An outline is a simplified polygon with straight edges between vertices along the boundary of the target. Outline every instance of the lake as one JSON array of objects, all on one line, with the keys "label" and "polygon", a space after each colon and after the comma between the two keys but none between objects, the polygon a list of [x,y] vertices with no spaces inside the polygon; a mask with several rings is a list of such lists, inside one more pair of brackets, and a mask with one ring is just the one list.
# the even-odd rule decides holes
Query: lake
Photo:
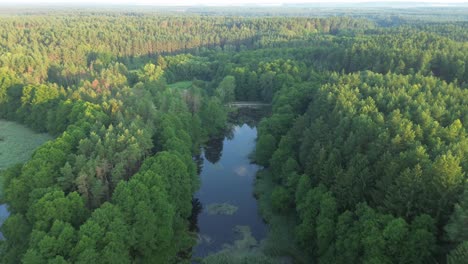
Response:
[{"label": "lake", "polygon": [[228,247],[243,237],[240,232],[248,233],[258,242],[266,236],[267,228],[259,213],[256,200],[253,194],[255,176],[260,167],[250,161],[249,156],[255,148],[257,133],[255,122],[250,122],[245,119],[236,118],[237,123],[233,125],[226,136],[210,140],[202,153],[203,163],[200,175],[201,186],[195,197],[201,203],[202,209],[198,216],[198,243],[193,250],[193,257],[204,257]]}]

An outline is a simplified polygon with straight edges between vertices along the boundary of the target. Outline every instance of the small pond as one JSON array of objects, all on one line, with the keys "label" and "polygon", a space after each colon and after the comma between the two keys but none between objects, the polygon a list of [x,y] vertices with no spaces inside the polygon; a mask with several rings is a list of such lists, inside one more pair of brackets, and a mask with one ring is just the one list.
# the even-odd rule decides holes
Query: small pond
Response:
[{"label": "small pond", "polygon": [[[200,175],[201,186],[195,197],[201,205],[202,209],[198,216],[197,222],[198,234],[198,243],[193,250],[193,257],[205,257],[219,251],[238,240],[240,235],[247,235],[259,241],[266,236],[267,228],[259,213],[256,200],[253,195],[255,176],[260,167],[252,163],[249,157],[255,148],[257,132],[255,119],[245,117],[246,111],[241,113],[231,114],[231,123],[226,134],[211,140],[206,144],[202,156],[203,162]],[[253,111],[248,109],[247,113]]]}]

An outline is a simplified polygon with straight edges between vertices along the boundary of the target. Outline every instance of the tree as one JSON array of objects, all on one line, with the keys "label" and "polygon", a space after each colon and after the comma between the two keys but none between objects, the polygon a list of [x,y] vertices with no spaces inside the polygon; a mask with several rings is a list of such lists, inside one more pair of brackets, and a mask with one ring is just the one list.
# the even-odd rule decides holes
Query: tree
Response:
[{"label": "tree", "polygon": [[56,219],[48,232],[41,231],[36,229],[32,231],[30,245],[28,250],[22,258],[22,263],[68,263],[72,249],[76,242],[76,232],[70,224]]},{"label": "tree", "polygon": [[83,200],[77,192],[73,192],[65,196],[65,194],[61,191],[51,191],[44,194],[37,202],[32,205],[27,214],[28,219],[33,225],[34,229],[47,232],[52,226],[54,222],[61,221],[72,224],[72,226],[78,227],[86,217],[87,213]]},{"label": "tree", "polygon": [[151,63],[149,63],[145,65],[143,69],[143,73],[140,74],[140,80],[147,81],[156,81],[160,79],[163,75],[164,71],[163,72],[162,66],[159,65],[157,66]]},{"label": "tree", "polygon": [[468,240],[468,188],[466,185],[460,200],[456,205],[448,223],[445,227],[446,232],[450,241],[457,243],[462,243]]},{"label": "tree", "polygon": [[108,203],[106,203],[93,212],[91,216],[80,228],[78,235],[78,240],[72,252],[77,263],[88,263],[92,262],[97,263],[131,263],[129,248],[129,232],[127,224],[124,219],[123,215],[118,207]]},{"label": "tree", "polygon": [[291,197],[288,192],[284,187],[278,186],[276,186],[271,195],[271,202],[273,209],[277,211],[279,213],[283,213],[287,212],[291,208],[292,202],[290,199]]},{"label": "tree", "polygon": [[200,113],[200,117],[202,121],[202,125],[205,129],[208,136],[212,136],[217,134],[223,131],[227,120],[227,115],[221,102],[217,97],[213,97],[206,100],[203,105]]},{"label": "tree", "polygon": [[235,100],[235,96],[236,82],[235,77],[230,75],[223,78],[223,79],[218,86],[215,91],[215,95],[224,103],[233,101]]},{"label": "tree", "polygon": [[149,170],[136,175],[128,182],[120,182],[115,191],[113,197],[113,203],[121,210],[129,230],[129,247],[135,260],[145,262],[157,262],[166,263],[175,256],[175,250],[172,244],[174,232],[173,228],[174,218],[174,207],[169,200],[169,196],[164,188],[167,184],[166,180],[160,176]]},{"label": "tree", "polygon": [[257,143],[255,153],[255,161],[259,164],[264,166],[268,166],[269,164],[270,159],[274,152],[276,147],[276,139],[270,134],[267,134],[260,136]]}]

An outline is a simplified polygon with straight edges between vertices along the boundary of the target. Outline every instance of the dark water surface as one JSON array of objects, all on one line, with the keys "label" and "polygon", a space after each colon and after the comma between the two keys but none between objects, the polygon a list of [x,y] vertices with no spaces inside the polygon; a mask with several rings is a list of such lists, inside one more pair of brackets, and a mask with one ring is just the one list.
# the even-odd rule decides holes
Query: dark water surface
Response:
[{"label": "dark water surface", "polygon": [[[233,229],[237,226],[249,226],[253,236],[259,241],[266,236],[266,226],[258,212],[257,202],[253,195],[254,182],[256,173],[260,167],[250,162],[249,157],[255,147],[255,142],[257,135],[256,126],[250,126],[244,123],[233,127],[231,134],[222,140],[209,142],[203,156],[203,167],[200,175],[201,181],[201,188],[195,196],[201,203],[204,209],[198,216],[199,242],[194,248],[193,255],[197,257],[203,257],[222,249],[224,244],[231,244],[239,237]],[[223,214],[209,214],[207,207],[214,203],[221,204],[225,203],[238,207],[237,211],[231,215]]]}]

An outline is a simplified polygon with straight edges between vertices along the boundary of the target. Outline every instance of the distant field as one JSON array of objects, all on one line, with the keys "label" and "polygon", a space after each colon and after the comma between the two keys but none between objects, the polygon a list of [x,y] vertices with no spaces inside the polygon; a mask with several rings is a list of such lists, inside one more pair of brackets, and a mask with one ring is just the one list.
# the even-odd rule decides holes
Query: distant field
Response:
[{"label": "distant field", "polygon": [[171,83],[173,84],[169,84],[167,85],[171,88],[180,89],[187,89],[192,85],[192,81],[180,81],[182,82]]},{"label": "distant field", "polygon": [[[15,164],[27,161],[30,157],[35,149],[51,138],[48,134],[39,134],[24,126],[11,121],[0,120],[0,171],[1,171]],[[1,195],[3,179],[0,177],[0,197]]]}]

